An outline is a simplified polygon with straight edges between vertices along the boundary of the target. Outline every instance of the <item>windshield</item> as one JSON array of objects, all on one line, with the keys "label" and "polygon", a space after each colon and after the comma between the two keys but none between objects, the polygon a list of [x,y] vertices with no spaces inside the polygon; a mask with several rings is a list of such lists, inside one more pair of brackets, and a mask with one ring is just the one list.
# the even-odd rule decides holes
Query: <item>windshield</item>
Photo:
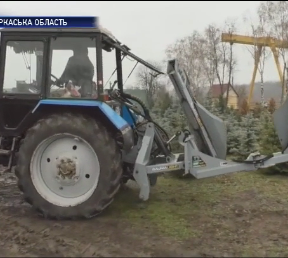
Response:
[{"label": "windshield", "polygon": [[[122,52],[122,70],[123,84],[124,88],[130,88],[137,87],[137,80],[136,75],[134,72],[139,66],[144,66],[150,70],[155,74],[164,74],[159,69],[140,58],[133,54],[129,51],[124,48],[125,47],[120,46],[120,48],[116,48],[123,50],[125,54],[125,57]],[[115,55],[115,48],[110,52],[103,50],[103,67],[104,89],[109,89],[110,87],[117,78],[116,66]]]},{"label": "windshield", "polygon": [[[103,51],[103,73],[104,85],[104,89],[109,89],[110,87],[114,82],[117,78],[116,64],[115,55],[115,50],[114,48],[111,52]],[[124,87],[134,85],[136,82],[136,78],[134,73],[133,72],[129,78],[129,75],[135,66],[137,62],[137,61],[129,57],[124,57],[124,59],[122,55],[122,67],[123,81]]]},{"label": "windshield", "polygon": [[[43,57],[44,43],[41,41],[26,41],[8,41],[7,45],[5,63],[5,67],[3,89],[4,92],[22,93],[29,93],[29,88],[34,87],[41,87],[42,77]],[[29,44],[30,48],[29,53],[25,49]]]}]

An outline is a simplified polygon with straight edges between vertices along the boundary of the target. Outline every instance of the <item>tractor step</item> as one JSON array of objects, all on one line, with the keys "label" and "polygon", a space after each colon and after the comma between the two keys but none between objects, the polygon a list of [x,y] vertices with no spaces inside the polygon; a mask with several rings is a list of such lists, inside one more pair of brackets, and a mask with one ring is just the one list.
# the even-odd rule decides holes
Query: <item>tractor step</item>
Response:
[{"label": "tractor step", "polygon": [[0,149],[0,155],[6,155],[4,156],[8,155],[7,156],[11,154],[12,152],[13,151],[9,150]]},{"label": "tractor step", "polygon": [[0,137],[0,156],[9,158],[8,163],[8,165],[5,161],[4,161],[3,165],[6,166],[6,163],[7,165],[6,170],[5,168],[4,172],[11,172],[12,166],[13,166],[13,162],[15,147],[17,139],[17,137],[13,137],[12,143],[11,145],[11,149],[9,150],[3,149],[3,137]]}]

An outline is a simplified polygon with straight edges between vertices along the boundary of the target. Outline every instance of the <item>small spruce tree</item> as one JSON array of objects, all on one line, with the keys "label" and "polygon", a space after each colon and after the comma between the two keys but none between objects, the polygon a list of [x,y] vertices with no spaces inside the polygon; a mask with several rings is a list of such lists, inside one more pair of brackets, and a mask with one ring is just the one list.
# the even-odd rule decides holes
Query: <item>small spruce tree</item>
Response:
[{"label": "small spruce tree", "polygon": [[248,101],[245,99],[241,102],[239,111],[241,115],[246,115],[249,111]]},{"label": "small spruce tree", "polygon": [[266,111],[263,111],[260,118],[261,128],[260,133],[261,137],[259,137],[260,147],[261,152],[264,154],[270,154],[274,152],[277,152],[281,150],[280,142],[275,130],[273,121],[272,120],[272,116],[267,109]]},{"label": "small spruce tree", "polygon": [[261,104],[262,103],[256,102],[254,106],[253,111],[254,117],[256,117],[260,118],[260,117],[262,113],[265,109]]},{"label": "small spruce tree", "polygon": [[238,148],[238,153],[234,153],[240,158],[244,158],[243,159],[247,158],[250,153],[255,152],[258,148],[257,137],[255,133],[257,124],[255,119],[251,113],[248,113],[248,114],[242,117],[242,121],[240,123],[241,129],[239,137],[240,141],[240,144]]},{"label": "small spruce tree", "polygon": [[235,113],[230,113],[225,120],[227,131],[227,153],[228,155],[237,156],[239,152],[240,141],[241,131],[240,121],[236,118]]},{"label": "small spruce tree", "polygon": [[213,104],[214,106],[213,100],[210,95],[209,93],[206,98],[205,98],[203,102],[203,106],[209,111],[211,112],[212,109],[213,111]]},{"label": "small spruce tree", "polygon": [[276,102],[274,98],[271,98],[268,103],[268,110],[272,115],[276,109]]},{"label": "small spruce tree", "polygon": [[[268,110],[267,110],[261,114],[261,120],[262,126],[260,142],[261,153],[264,154],[268,155],[277,152],[281,151],[281,145],[277,134],[276,133],[274,126],[273,119],[272,121],[272,116]],[[270,173],[288,173],[287,164],[288,163],[283,163],[272,167],[270,167],[266,170],[264,170]]]}]

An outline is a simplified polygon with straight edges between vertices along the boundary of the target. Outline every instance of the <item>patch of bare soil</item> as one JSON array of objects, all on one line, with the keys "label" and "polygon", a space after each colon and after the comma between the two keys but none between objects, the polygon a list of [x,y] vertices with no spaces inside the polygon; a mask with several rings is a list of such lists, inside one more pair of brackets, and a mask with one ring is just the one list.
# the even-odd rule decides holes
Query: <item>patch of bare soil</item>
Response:
[{"label": "patch of bare soil", "polygon": [[[112,218],[105,218],[105,214],[101,217],[96,218],[84,221],[54,221],[46,220],[37,216],[30,206],[22,201],[22,197],[13,179],[13,176],[8,175],[3,181],[3,174],[0,184],[0,247],[0,256],[55,257],[66,257],[70,256],[85,257],[147,257],[164,256],[169,257],[186,255],[183,251],[177,252],[178,244],[171,240],[160,237],[151,233],[145,229],[135,228],[130,224],[128,220],[117,218],[117,214]],[[198,256],[191,251],[188,251],[187,256]]]},{"label": "patch of bare soil", "polygon": [[[287,199],[288,189],[278,187],[278,184],[287,185],[287,179],[268,179],[258,174],[254,176],[240,175],[235,174],[227,177],[220,177],[209,180],[181,180],[166,178],[161,179],[153,191],[149,202],[144,204],[137,200],[138,191],[132,188],[120,191],[119,197],[111,207],[99,217],[90,220],[80,221],[53,221],[40,218],[31,207],[22,201],[22,197],[15,183],[15,177],[11,174],[0,175],[0,256],[49,257],[152,257],[191,257],[262,256],[288,256],[287,246],[288,242],[288,216]],[[273,186],[277,194],[271,193]]]}]

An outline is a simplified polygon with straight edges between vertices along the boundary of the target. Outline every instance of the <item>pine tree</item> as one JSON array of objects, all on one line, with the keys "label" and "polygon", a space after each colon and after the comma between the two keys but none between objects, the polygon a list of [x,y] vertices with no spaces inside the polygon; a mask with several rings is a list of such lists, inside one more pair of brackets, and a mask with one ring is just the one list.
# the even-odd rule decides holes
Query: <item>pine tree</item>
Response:
[{"label": "pine tree", "polygon": [[271,98],[269,101],[268,106],[268,110],[272,115],[276,109],[276,102],[274,98]]},{"label": "pine tree", "polygon": [[232,113],[228,115],[225,121],[227,130],[227,154],[234,155],[238,156],[240,143],[241,129],[240,122],[237,118],[234,113]]},{"label": "pine tree", "polygon": [[270,154],[274,152],[277,152],[281,150],[281,147],[280,142],[275,130],[274,124],[272,120],[272,115],[267,111],[269,110],[264,110],[266,111],[263,111],[260,118],[261,124],[261,128],[259,140],[260,142],[260,148],[262,153],[265,154]]},{"label": "pine tree", "polygon": [[258,148],[257,137],[255,133],[257,124],[256,120],[251,113],[248,113],[248,114],[242,117],[242,120],[240,124],[241,128],[240,135],[239,134],[240,144],[238,149],[238,153],[236,153],[239,158],[247,158],[250,153],[257,151]]},{"label": "pine tree", "polygon": [[211,94],[208,94],[203,103],[203,105],[207,110],[211,112],[212,108],[213,110],[213,105],[214,105],[213,101],[210,95]]},{"label": "pine tree", "polygon": [[[272,120],[272,116],[268,110],[264,110],[266,111],[261,114],[261,121],[262,125],[261,136],[260,144],[261,154],[265,154],[267,155],[272,154],[272,153],[281,151],[281,145]],[[272,167],[268,168],[269,173],[288,173],[287,167],[287,163],[283,163]]]},{"label": "pine tree", "polygon": [[218,99],[218,107],[220,111],[220,113],[224,113],[226,108],[226,101],[223,95],[220,95]]},{"label": "pine tree", "polygon": [[153,121],[154,119],[157,123],[161,123],[162,113],[162,111],[160,107],[156,105],[155,105],[150,112],[150,116],[151,114]]},{"label": "pine tree", "polygon": [[209,111],[214,115],[219,117],[222,113],[222,109],[221,106],[220,106],[218,101],[216,101],[218,100],[214,101],[212,105],[211,104],[210,109]]},{"label": "pine tree", "polygon": [[257,102],[256,102],[254,106],[253,111],[254,117],[258,117],[259,118],[264,110],[266,110],[262,105],[261,103]]},{"label": "pine tree", "polygon": [[249,107],[248,102],[245,98],[240,105],[240,109],[239,110],[241,115],[246,115],[249,111]]}]

